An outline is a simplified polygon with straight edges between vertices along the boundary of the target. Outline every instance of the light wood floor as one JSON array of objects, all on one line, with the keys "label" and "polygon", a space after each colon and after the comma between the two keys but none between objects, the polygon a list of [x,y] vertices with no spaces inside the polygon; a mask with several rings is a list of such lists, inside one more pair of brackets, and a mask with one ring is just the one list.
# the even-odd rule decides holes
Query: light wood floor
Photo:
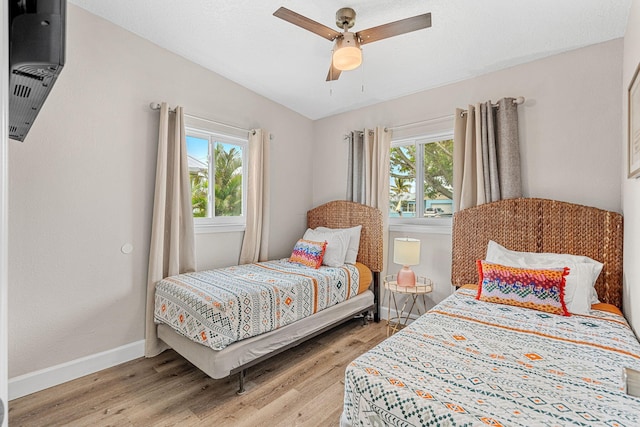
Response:
[{"label": "light wood floor", "polygon": [[334,426],[338,425],[342,408],[344,371],[349,362],[387,337],[384,321],[363,326],[361,321],[354,319],[293,349],[276,356],[249,369],[246,378],[247,394],[237,397],[238,380],[237,375],[221,380],[212,380],[172,350],[151,359],[142,358],[9,402],[9,426],[16,426],[195,426],[199,425],[214,426]]}]

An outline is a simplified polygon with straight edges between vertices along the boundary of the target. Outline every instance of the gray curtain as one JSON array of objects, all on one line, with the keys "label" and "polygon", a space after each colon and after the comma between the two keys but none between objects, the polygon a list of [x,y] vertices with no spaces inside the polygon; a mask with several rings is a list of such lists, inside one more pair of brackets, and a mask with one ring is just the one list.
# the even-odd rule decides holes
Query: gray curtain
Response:
[{"label": "gray curtain", "polygon": [[196,270],[195,254],[195,242],[190,185],[187,158],[183,107],[176,107],[175,114],[171,113],[167,104],[161,103],[156,174],[147,286],[145,334],[145,355],[151,358],[168,348],[157,336],[157,330],[154,322],[155,288],[157,282],[166,277]]},{"label": "gray curtain", "polygon": [[512,98],[503,98],[498,103],[496,108],[490,101],[473,106],[469,106],[466,112],[460,109],[456,109],[454,133],[454,210],[458,211],[463,209],[498,200],[522,197],[522,192],[518,127],[517,105]]},{"label": "gray curtain", "polygon": [[383,213],[388,212],[390,152],[392,131],[379,126],[374,129],[366,129],[362,131],[352,131],[349,137],[348,169],[347,186],[347,200],[352,201],[381,209]]},{"label": "gray curtain", "polygon": [[390,154],[392,132],[381,125],[373,129],[351,132],[349,143],[349,152],[347,200],[360,203],[380,209],[383,217],[383,259],[386,266],[389,207],[389,188]]},{"label": "gray curtain", "polygon": [[365,161],[364,152],[364,136],[362,131],[352,131],[349,136],[348,169],[348,174],[347,193],[346,200],[364,204],[365,185],[364,176]]},{"label": "gray curtain", "polygon": [[249,140],[249,158],[247,206],[245,207],[246,217],[246,224],[239,262],[240,264],[253,263],[259,261],[266,261],[268,257],[269,213],[269,152],[270,134],[264,130],[258,129],[250,133]]}]

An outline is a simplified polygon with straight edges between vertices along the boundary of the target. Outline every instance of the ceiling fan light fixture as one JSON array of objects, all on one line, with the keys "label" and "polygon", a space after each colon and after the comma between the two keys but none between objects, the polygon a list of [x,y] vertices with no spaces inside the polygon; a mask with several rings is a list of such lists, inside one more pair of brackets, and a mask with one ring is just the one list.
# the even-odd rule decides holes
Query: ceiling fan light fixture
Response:
[{"label": "ceiling fan light fixture", "polygon": [[337,39],[332,58],[334,67],[342,71],[347,71],[355,69],[361,65],[362,61],[362,53],[359,42],[353,33],[345,32],[342,37]]},{"label": "ceiling fan light fixture", "polygon": [[338,32],[324,25],[281,6],[273,15],[288,22],[318,35],[335,43],[332,55],[332,62],[327,75],[326,81],[333,81],[338,79],[342,71],[348,71],[358,68],[362,62],[362,56],[361,45],[370,43],[407,33],[431,27],[431,13],[425,13],[352,33],[348,30],[355,25],[356,12],[351,8],[347,7],[339,9],[336,13],[336,26],[343,32]]}]

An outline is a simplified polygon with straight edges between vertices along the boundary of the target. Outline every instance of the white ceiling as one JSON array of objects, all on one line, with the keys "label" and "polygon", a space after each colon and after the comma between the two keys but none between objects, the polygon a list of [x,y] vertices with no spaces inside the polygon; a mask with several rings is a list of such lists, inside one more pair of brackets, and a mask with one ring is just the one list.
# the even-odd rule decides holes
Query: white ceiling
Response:
[{"label": "white ceiling", "polygon": [[[561,52],[624,36],[631,0],[325,0],[321,1],[295,0],[68,0],[79,6],[299,113],[311,119],[317,119],[476,76]],[[432,27],[363,46],[363,66],[356,70],[342,73],[339,80],[331,83],[325,81],[330,61],[332,42],[273,16],[273,12],[281,5],[335,29],[335,12],[342,7],[353,7],[357,14],[353,32],[427,12],[432,12]]]}]

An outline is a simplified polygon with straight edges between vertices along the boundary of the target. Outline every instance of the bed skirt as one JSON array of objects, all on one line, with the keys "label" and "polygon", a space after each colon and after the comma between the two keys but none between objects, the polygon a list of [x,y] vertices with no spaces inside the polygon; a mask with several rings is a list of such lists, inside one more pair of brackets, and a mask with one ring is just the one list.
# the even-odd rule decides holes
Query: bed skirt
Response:
[{"label": "bed skirt", "polygon": [[224,378],[257,361],[302,339],[312,337],[322,332],[332,325],[336,325],[341,322],[374,307],[374,296],[372,291],[368,290],[361,294],[341,303],[325,309],[309,317],[300,320],[273,331],[236,342],[221,350],[214,350],[201,344],[194,342],[175,332],[171,327],[160,323],[157,330],[159,338],[176,350],[184,357],[214,379]]}]

